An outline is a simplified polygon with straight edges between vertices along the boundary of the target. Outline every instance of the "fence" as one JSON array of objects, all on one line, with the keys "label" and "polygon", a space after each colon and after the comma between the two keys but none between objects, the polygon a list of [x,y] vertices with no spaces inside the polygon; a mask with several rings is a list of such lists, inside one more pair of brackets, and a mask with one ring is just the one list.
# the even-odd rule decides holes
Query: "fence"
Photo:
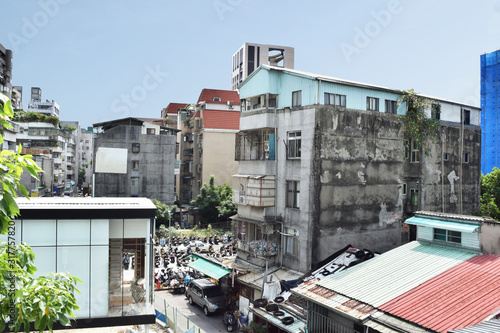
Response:
[{"label": "fence", "polygon": [[[158,303],[159,299],[163,304],[163,313],[161,313],[157,310],[157,318],[162,321],[164,321],[169,329],[175,333],[183,333],[191,329],[190,333],[191,332],[196,333],[206,333],[205,331],[198,327],[190,321],[189,317],[183,313],[175,307],[171,305],[167,304],[166,300],[156,296],[157,300],[155,303]],[[156,306],[156,310],[157,309],[161,308],[158,306]]]}]

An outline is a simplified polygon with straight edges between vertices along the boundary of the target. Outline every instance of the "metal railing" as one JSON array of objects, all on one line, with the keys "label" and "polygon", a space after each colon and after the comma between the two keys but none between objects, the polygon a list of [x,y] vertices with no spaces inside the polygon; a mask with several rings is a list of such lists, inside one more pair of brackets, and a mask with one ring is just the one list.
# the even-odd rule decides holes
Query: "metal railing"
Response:
[{"label": "metal railing", "polygon": [[309,310],[309,315],[308,322],[309,332],[312,333],[360,333],[360,332],[352,328],[335,321],[331,318],[327,316],[321,314],[315,311]]},{"label": "metal railing", "polygon": [[[155,297],[159,299],[163,304],[163,313],[161,314],[165,316],[165,321],[166,325],[169,329],[175,333],[183,333],[190,329],[192,329],[194,333],[206,333],[206,332],[191,322],[189,317],[175,307],[171,305],[167,304],[166,300],[156,295]],[[159,318],[157,313],[157,318],[163,322],[163,317]],[[157,312],[159,307],[156,306]],[[155,303],[159,304],[157,303],[158,299]]]}]

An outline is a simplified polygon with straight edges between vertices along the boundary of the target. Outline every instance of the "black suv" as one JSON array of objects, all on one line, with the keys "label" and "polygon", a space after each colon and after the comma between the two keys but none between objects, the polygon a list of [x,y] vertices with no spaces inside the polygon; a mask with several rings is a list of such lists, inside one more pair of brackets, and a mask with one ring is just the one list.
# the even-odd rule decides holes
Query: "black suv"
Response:
[{"label": "black suv", "polygon": [[225,296],[221,287],[217,285],[208,279],[197,279],[191,281],[188,286],[186,293],[188,300],[191,305],[195,303],[202,307],[205,315],[207,316],[212,313],[217,312],[222,312],[226,307],[227,302]]}]

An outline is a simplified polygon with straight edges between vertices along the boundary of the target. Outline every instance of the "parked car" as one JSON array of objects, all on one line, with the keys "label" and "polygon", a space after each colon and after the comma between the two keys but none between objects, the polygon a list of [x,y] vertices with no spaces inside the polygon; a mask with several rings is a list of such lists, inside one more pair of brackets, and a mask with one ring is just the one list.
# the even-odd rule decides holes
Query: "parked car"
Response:
[{"label": "parked car", "polygon": [[209,246],[208,244],[201,241],[195,240],[197,241],[192,241],[187,244],[189,245],[180,245],[178,246],[178,250],[182,252],[186,252],[188,248],[188,246],[191,250],[191,252],[195,252],[197,247],[198,248],[200,249],[200,252],[206,252],[209,250]]},{"label": "parked car", "polygon": [[214,283],[208,279],[195,279],[190,282],[187,289],[186,294],[190,305],[197,304],[202,307],[204,314],[207,316],[215,312],[221,312],[225,310],[227,302],[224,294],[222,288]]}]

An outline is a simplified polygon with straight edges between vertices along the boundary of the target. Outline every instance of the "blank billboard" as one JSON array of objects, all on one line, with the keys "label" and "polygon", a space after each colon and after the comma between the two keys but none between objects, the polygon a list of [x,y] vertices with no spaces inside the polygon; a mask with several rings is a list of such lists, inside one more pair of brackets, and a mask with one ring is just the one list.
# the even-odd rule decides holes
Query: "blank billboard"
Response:
[{"label": "blank billboard", "polygon": [[108,173],[127,174],[127,160],[128,150],[120,148],[114,148],[98,147],[95,158],[95,173]]}]

